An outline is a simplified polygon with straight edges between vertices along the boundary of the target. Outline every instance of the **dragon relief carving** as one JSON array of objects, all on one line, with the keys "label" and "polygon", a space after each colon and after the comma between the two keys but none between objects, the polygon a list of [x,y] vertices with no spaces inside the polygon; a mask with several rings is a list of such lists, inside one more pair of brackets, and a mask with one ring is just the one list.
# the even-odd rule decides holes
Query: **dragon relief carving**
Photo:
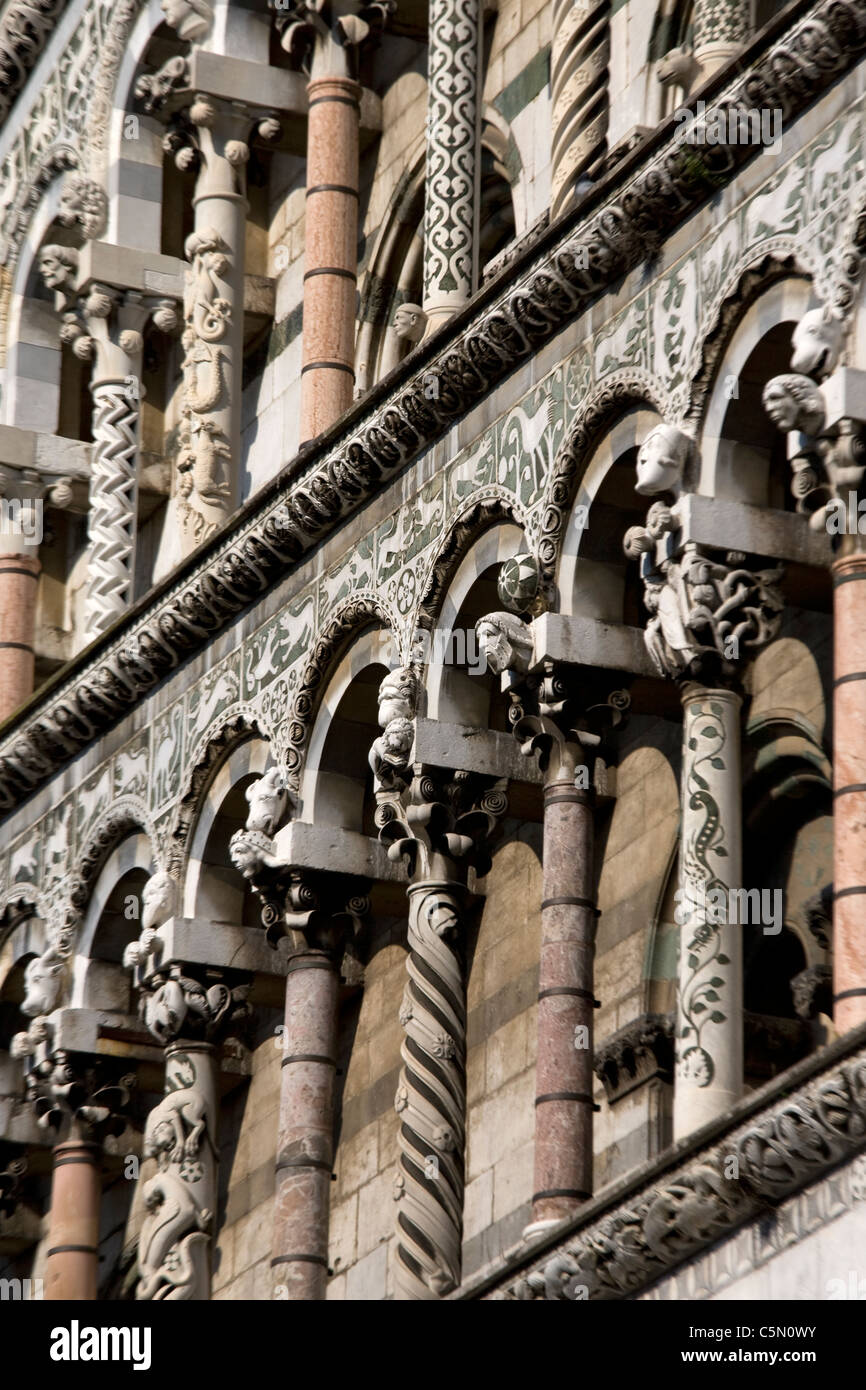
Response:
[{"label": "dragon relief carving", "polygon": [[202,1089],[198,1056],[179,1050],[167,1059],[165,1096],[147,1117],[142,1157],[157,1159],[157,1173],[145,1182],[142,1195],[146,1212],[139,1240],[139,1279],[135,1297],[141,1301],[205,1300],[209,1293],[209,1248],[214,1194],[213,1167],[213,1110],[209,1088]]}]

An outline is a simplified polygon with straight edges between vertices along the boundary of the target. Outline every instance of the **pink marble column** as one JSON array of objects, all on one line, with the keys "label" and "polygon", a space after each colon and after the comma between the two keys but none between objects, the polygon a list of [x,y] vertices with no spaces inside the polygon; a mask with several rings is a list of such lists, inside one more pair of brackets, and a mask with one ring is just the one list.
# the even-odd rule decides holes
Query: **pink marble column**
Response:
[{"label": "pink marble column", "polygon": [[360,87],[349,77],[332,75],[313,78],[308,85],[309,97],[301,421],[300,442],[314,438],[332,424],[353,403],[358,206],[358,163]]},{"label": "pink marble column", "polygon": [[55,1146],[44,1289],[45,1300],[95,1301],[98,1289],[98,1252],[101,1191],[101,1146],[96,1143],[71,1140]]},{"label": "pink marble column", "polygon": [[531,1231],[569,1216],[592,1192],[593,1128],[593,971],[596,910],[593,898],[593,818],[590,791],[575,787],[575,753],[581,763],[580,750],[565,745],[546,771],[544,793],[543,896],[541,908],[542,933],[538,1006],[538,1051],[536,1081],[535,1168]]},{"label": "pink marble column", "polygon": [[39,574],[42,567],[37,556],[23,553],[0,554],[0,722],[4,720],[32,694],[34,677],[34,650],[35,616]]},{"label": "pink marble column", "polygon": [[831,569],[834,588],[834,869],[833,948],[834,971],[835,1023],[840,1035],[866,1021],[866,553],[856,552],[836,558]]},{"label": "pink marble column", "polygon": [[333,1157],[334,1084],[336,1071],[338,962],[325,951],[306,950],[292,957],[287,975],[278,1142],[272,1264],[274,1297],[295,1301],[324,1300],[326,1291],[330,1192]]}]

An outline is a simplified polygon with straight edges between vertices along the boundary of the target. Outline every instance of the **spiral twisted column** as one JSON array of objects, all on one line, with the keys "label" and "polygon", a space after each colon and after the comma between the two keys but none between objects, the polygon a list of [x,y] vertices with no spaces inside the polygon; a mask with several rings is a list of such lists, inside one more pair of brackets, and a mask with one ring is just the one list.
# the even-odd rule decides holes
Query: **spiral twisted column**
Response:
[{"label": "spiral twisted column", "polygon": [[553,12],[553,33],[551,59],[552,145],[551,220],[561,216],[571,201],[580,178],[592,175],[605,154],[609,110],[608,87],[608,68],[610,57],[610,0],[555,0]]},{"label": "spiral twisted column", "polygon": [[448,1293],[460,1283],[464,1174],[466,1086],[466,998],[460,949],[462,887],[452,879],[422,878],[409,886],[407,985],[400,1019],[406,1034],[401,1049],[403,1065],[395,1105],[400,1118],[399,1138],[400,1158],[396,1183],[398,1243],[397,1272],[398,1297],[411,1300],[432,1300]]},{"label": "spiral twisted column", "polygon": [[93,448],[89,524],[89,555],[86,609],[86,639],[91,641],[121,616],[133,599],[137,503],[137,467],[139,440],[139,405],[136,393],[130,390],[129,379],[101,381],[92,387],[94,450]]},{"label": "spiral twisted column", "polygon": [[423,307],[428,319],[427,334],[433,331],[468,301],[477,282],[478,158],[479,107],[478,94],[480,11],[478,0],[431,0],[428,45],[428,99],[424,234],[424,274]]}]

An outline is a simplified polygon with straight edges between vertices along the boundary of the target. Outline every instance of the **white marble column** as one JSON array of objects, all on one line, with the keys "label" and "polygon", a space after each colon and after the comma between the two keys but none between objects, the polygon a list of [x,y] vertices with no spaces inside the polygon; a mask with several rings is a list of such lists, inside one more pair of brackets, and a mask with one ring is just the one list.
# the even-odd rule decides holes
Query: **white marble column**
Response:
[{"label": "white marble column", "polygon": [[478,281],[477,248],[479,152],[479,105],[478,94],[480,14],[479,0],[432,0],[429,17],[427,145],[425,195],[423,308],[427,316],[427,334],[433,332],[468,301]]},{"label": "white marble column", "polygon": [[682,693],[683,715],[682,818],[680,860],[680,901],[677,913],[680,929],[679,974],[676,1025],[676,1082],[674,1096],[674,1139],[682,1138],[724,1112],[741,1097],[743,1069],[743,1004],[742,923],[730,919],[737,916],[730,890],[742,887],[742,773],[740,751],[741,696],[731,690],[687,684]]}]

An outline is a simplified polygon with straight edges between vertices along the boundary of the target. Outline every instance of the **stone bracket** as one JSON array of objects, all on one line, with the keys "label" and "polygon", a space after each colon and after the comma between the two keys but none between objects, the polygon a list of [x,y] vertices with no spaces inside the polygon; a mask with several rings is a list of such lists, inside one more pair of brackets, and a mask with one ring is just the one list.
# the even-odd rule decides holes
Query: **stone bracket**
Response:
[{"label": "stone bracket", "polygon": [[677,550],[689,541],[718,550],[732,550],[755,554],[773,560],[797,563],[822,569],[828,568],[833,558],[829,536],[809,529],[799,515],[765,507],[754,506],[727,499],[686,494],[671,508],[681,527],[676,536]]},{"label": "stone bracket", "polygon": [[155,935],[155,952],[141,972],[142,984],[155,973],[175,964],[245,972],[255,975],[283,977],[286,973],[287,960],[284,953],[273,950],[266,942],[262,933],[247,927],[217,922],[210,919],[171,917],[158,928]]},{"label": "stone bracket", "polygon": [[79,269],[77,285],[79,294],[92,282],[165,298],[182,299],[187,262],[176,257],[139,249],[118,246],[102,241],[86,241],[79,254]]},{"label": "stone bracket", "polygon": [[291,821],[274,836],[275,856],[286,869],[334,874],[352,878],[406,882],[405,867],[388,859],[387,849],[376,840],[359,833],[337,827],[319,826],[299,821]]},{"label": "stone bracket", "polygon": [[453,724],[417,717],[415,721],[415,738],[413,762],[439,768],[458,768],[462,771],[502,778],[506,777],[512,781],[542,785],[543,777],[536,760],[525,757],[511,734]]},{"label": "stone bracket", "polygon": [[575,615],[546,613],[532,621],[533,643],[532,670],[538,670],[548,661],[558,664],[615,670],[635,675],[658,678],[658,674],[647,651],[642,630]]}]

